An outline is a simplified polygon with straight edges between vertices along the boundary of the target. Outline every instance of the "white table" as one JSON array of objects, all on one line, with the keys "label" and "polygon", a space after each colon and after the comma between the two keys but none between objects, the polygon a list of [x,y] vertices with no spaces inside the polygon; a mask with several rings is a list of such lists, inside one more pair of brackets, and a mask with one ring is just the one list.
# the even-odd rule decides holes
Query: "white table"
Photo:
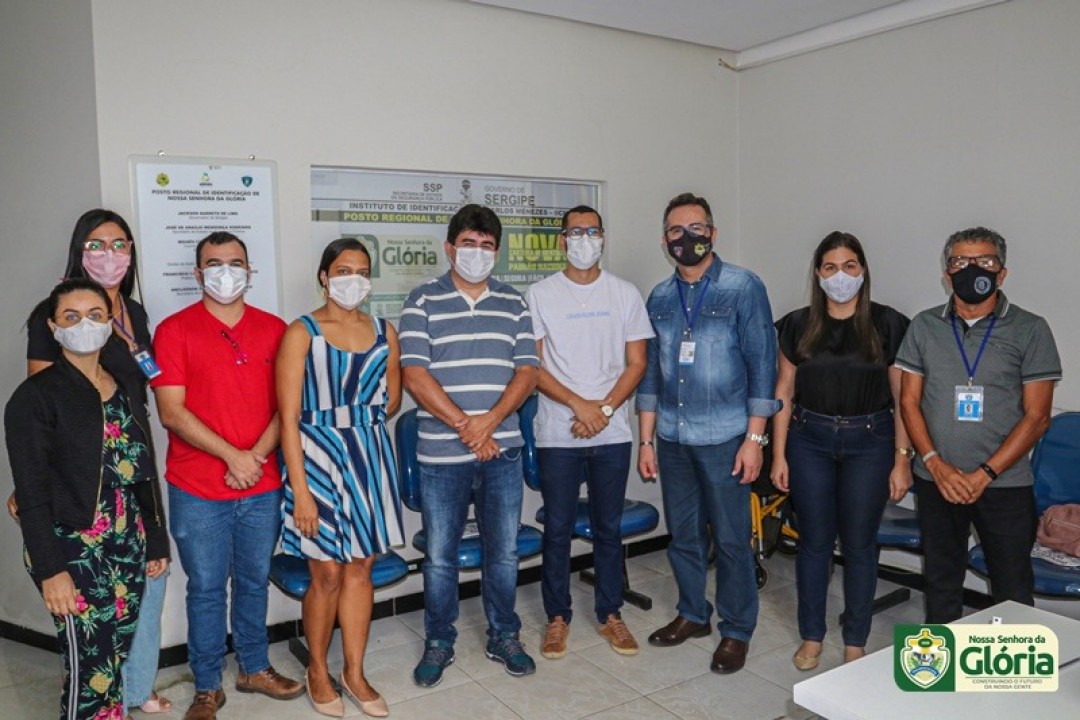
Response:
[{"label": "white table", "polygon": [[[922,693],[901,691],[895,684],[893,674],[893,648],[889,647],[858,660],[795,684],[792,697],[796,703],[830,720],[910,720],[917,718],[975,717],[979,720],[1005,720],[1080,717],[1080,661],[1059,671],[1059,689],[1055,692],[1004,692]],[[989,624],[992,617],[999,616],[1005,624],[1040,624],[1051,628],[1058,637],[1060,663],[1080,656],[1080,621],[1013,602],[1006,602],[965,617],[957,622],[965,624]]]}]

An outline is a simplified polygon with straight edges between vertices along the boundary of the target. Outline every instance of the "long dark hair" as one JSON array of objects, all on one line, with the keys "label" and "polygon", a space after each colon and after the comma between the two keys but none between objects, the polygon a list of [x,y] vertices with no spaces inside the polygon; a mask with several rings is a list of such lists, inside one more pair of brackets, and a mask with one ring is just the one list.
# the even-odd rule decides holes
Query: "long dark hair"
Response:
[{"label": "long dark hair", "polygon": [[827,315],[827,298],[818,281],[817,270],[821,267],[824,255],[835,249],[844,248],[853,251],[863,269],[864,282],[857,295],[856,306],[853,322],[859,353],[866,362],[880,363],[885,360],[880,338],[872,321],[870,296],[871,284],[870,270],[861,243],[854,235],[835,230],[821,241],[814,252],[810,273],[810,288],[811,297],[807,326],[796,348],[797,359],[801,361],[809,359],[817,350],[822,341],[825,332]]},{"label": "long dark hair", "polygon": [[70,242],[67,264],[63,275],[65,279],[87,277],[82,264],[85,242],[92,231],[104,224],[112,222],[119,226],[128,241],[132,243],[131,250],[131,264],[119,286],[119,292],[125,298],[130,298],[136,284],[137,272],[137,251],[131,229],[122,216],[108,209],[97,208],[85,212],[76,222]]},{"label": "long dark hair", "polygon": [[333,263],[343,252],[352,250],[361,252],[366,256],[371,267],[372,261],[370,253],[367,247],[355,237],[342,237],[331,242],[327,245],[322,254],[317,271],[317,280],[321,287],[327,287],[323,284],[321,276],[328,272],[330,267]]}]

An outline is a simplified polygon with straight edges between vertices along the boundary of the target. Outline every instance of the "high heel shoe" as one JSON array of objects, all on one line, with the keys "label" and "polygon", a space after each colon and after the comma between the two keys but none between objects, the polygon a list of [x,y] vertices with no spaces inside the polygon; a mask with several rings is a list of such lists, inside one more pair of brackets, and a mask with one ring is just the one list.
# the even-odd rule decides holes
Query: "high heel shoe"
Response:
[{"label": "high heel shoe", "polygon": [[323,715],[335,717],[345,717],[345,707],[341,695],[336,695],[334,699],[330,701],[322,703],[315,701],[311,688],[307,673],[305,671],[305,683],[308,697],[312,705],[317,712]]},{"label": "high heel shoe", "polygon": [[343,690],[355,704],[359,707],[363,714],[372,717],[388,717],[390,713],[385,699],[379,694],[375,699],[366,701],[360,699],[349,687],[345,680],[344,672],[340,678],[340,684]]}]

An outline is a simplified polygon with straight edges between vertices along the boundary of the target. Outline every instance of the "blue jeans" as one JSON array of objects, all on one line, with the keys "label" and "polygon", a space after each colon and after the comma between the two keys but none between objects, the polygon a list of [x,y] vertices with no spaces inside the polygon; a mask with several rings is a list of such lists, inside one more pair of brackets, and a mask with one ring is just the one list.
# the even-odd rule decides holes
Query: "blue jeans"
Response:
[{"label": "blue jeans", "polygon": [[188,628],[188,654],[197,692],[212,691],[220,688],[226,653],[227,625],[227,590],[231,597],[231,611],[228,615],[233,635],[233,642],[241,672],[249,674],[258,673],[270,666],[266,625],[269,573],[272,554],[279,538],[281,491],[276,490],[236,500],[224,501],[205,500],[169,485],[171,528],[183,570],[187,574],[186,605]]},{"label": "blue jeans", "polygon": [[622,604],[623,563],[621,529],[622,514],[631,456],[631,442],[589,447],[559,447],[538,449],[541,490],[545,512],[542,575],[542,593],[545,611],[549,619],[560,615],[568,624],[572,619],[571,598],[569,588],[572,532],[575,524],[580,486],[585,483],[588,490],[590,524],[593,530],[593,550],[596,579],[594,605],[598,623],[605,623],[609,615],[620,611]]},{"label": "blue jeans", "polygon": [[742,434],[722,444],[698,446],[680,444],[657,438],[657,449],[665,520],[671,539],[667,553],[679,590],[678,614],[693,623],[709,624],[713,608],[706,598],[706,577],[710,543],[709,528],[716,551],[716,582],[715,599],[721,637],[748,642],[756,626],[758,611],[756,571],[751,543],[750,486],[740,484],[740,478],[731,474],[736,454],[744,439]]},{"label": "blue jeans", "polygon": [[481,595],[490,637],[517,634],[521,627],[520,619],[514,610],[518,567],[517,540],[523,493],[523,480],[520,448],[511,448],[490,461],[453,464],[419,463],[422,522],[427,535],[427,552],[423,564],[426,639],[455,642],[457,634],[454,624],[458,616],[458,549],[471,501],[475,505],[475,516],[479,526],[482,549]]},{"label": "blue jeans", "polygon": [[789,472],[790,493],[799,522],[799,550],[796,562],[799,630],[802,639],[821,642],[826,632],[826,600],[833,553],[838,535],[844,560],[845,620],[842,632],[844,645],[865,647],[872,620],[872,605],[876,589],[878,556],[877,533],[889,492],[889,475],[894,463],[895,424],[891,411],[886,410],[871,415],[839,419],[811,413],[796,406],[791,422],[786,450]]},{"label": "blue jeans", "polygon": [[147,702],[153,693],[154,680],[158,669],[161,633],[161,616],[166,590],[168,571],[156,579],[147,577],[141,602],[138,621],[128,656],[122,667],[125,709],[129,712]]}]

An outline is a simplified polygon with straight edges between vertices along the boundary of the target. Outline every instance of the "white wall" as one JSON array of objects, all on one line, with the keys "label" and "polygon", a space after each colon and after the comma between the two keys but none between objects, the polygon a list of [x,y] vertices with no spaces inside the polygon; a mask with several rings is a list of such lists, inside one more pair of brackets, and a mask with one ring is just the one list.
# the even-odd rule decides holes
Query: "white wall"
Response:
[{"label": "white wall", "polygon": [[[742,72],[739,93],[740,245],[742,260],[765,278],[777,317],[806,303],[809,266],[815,245],[834,228],[852,232],[863,241],[873,273],[874,298],[910,315],[945,301],[939,261],[944,241],[951,232],[978,224],[995,228],[1009,241],[1007,293],[1012,301],[1047,318],[1055,334],[1065,373],[1054,398],[1058,408],[1080,410],[1080,336],[1074,314],[1078,296],[1080,205],[1075,198],[1080,182],[1080,87],[1074,72],[1080,61],[1080,4],[1072,0],[1018,0],[881,35]],[[1077,603],[1038,600],[1041,607],[1080,618]],[[892,551],[883,561],[917,569],[916,556]],[[986,593],[987,583],[969,572],[966,586]]]},{"label": "white wall", "polygon": [[945,301],[939,260],[944,241],[952,231],[983,224],[1001,232],[1009,242],[1007,292],[1014,303],[1047,317],[1056,336],[1065,371],[1054,404],[1080,410],[1080,340],[1074,315],[1080,259],[1080,205],[1075,198],[1080,182],[1080,86],[1074,74],[1080,59],[1080,4],[1070,0],[1016,0],[1007,3],[877,36],[750,70],[739,76],[740,247],[743,261],[764,276],[777,316],[807,302],[807,276],[813,248],[832,229],[851,231],[864,242],[873,273],[874,297],[910,315]]},{"label": "white wall", "polygon": [[[60,0],[45,3],[28,0],[3,0],[0,10],[0,211],[4,229],[0,238],[0,397],[5,402],[26,373],[26,336],[23,325],[32,306],[47,295],[63,273],[72,226],[81,213],[101,202],[96,134],[93,58],[89,5],[79,0]],[[41,600],[23,567],[20,532],[4,510],[0,516],[0,607],[0,619],[51,633],[52,627]],[[6,500],[13,487],[5,448],[0,450],[0,499]]]},{"label": "white wall", "polygon": [[[716,67],[715,53],[698,47],[448,0],[318,0],[310,2],[247,0],[168,3],[139,0],[94,0],[93,17],[103,202],[123,213],[130,212],[127,156],[140,153],[266,158],[278,161],[285,314],[291,318],[312,308],[312,268],[309,249],[309,166],[320,164],[587,178],[607,181],[608,268],[647,289],[672,270],[659,250],[660,216],[668,198],[688,188],[713,198],[725,238],[735,238],[735,136],[715,129],[734,127],[736,80]],[[164,642],[169,645],[183,640],[183,576],[176,571],[170,584]],[[270,622],[298,616],[298,605],[273,591]],[[659,502],[658,486],[642,484],[633,473],[630,495]],[[537,493],[526,492],[526,521],[540,504]],[[416,577],[389,594],[420,590]],[[407,513],[409,534],[420,526],[416,515]]]}]

